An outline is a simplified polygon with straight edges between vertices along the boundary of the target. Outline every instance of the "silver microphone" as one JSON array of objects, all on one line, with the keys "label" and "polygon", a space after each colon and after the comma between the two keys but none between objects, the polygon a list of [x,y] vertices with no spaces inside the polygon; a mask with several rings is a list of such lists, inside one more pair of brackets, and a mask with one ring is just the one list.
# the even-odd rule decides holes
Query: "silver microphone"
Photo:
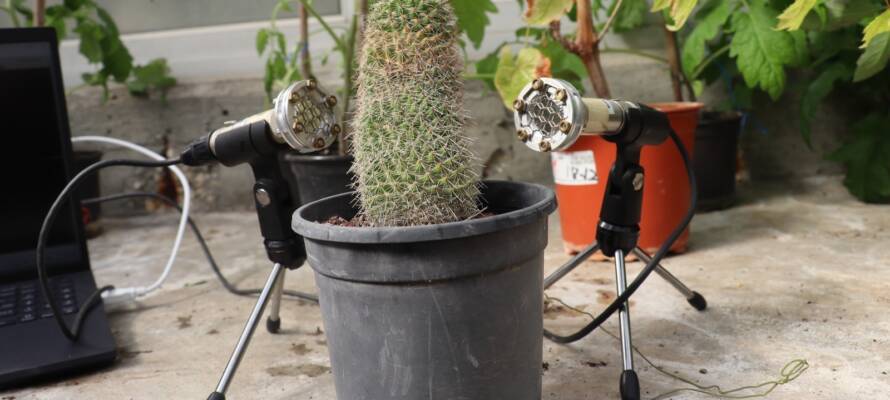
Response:
[{"label": "silver microphone", "polygon": [[276,142],[284,144],[301,153],[317,152],[332,145],[342,129],[337,122],[334,110],[338,98],[326,94],[314,80],[305,80],[294,83],[280,92],[273,101],[273,108],[237,121],[228,122],[225,126],[212,132],[210,136],[210,147],[216,154],[216,142],[227,133],[237,131],[247,125],[263,120],[267,122],[273,138]]},{"label": "silver microphone", "polygon": [[513,104],[515,125],[518,138],[534,151],[546,152],[563,150],[572,145],[580,135],[610,135],[620,132],[624,126],[629,107],[638,107],[637,103],[595,98],[584,98],[574,86],[567,81],[551,78],[538,78],[525,86]]}]

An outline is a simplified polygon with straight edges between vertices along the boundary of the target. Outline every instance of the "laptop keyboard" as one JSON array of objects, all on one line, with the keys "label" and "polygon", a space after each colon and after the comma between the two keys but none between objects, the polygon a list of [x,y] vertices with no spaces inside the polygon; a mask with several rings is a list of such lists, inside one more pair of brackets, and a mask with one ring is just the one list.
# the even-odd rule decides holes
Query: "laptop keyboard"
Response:
[{"label": "laptop keyboard", "polygon": [[[12,285],[0,285],[0,327],[16,324],[29,322],[52,317],[53,313],[49,305],[43,297],[39,284],[35,281]],[[54,300],[62,313],[66,315],[77,313],[78,307],[73,282],[68,278],[63,277],[50,280],[50,288]]]}]

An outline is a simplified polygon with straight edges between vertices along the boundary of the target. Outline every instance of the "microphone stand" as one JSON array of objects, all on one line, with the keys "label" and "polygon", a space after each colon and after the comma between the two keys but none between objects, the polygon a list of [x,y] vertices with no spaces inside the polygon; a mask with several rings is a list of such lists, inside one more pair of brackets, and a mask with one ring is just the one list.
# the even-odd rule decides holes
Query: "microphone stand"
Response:
[{"label": "microphone stand", "polygon": [[288,269],[294,270],[300,267],[307,258],[302,237],[293,232],[290,226],[290,218],[298,206],[297,199],[292,199],[288,183],[283,176],[276,156],[283,146],[273,140],[268,133],[269,127],[267,122],[261,120],[236,129],[246,130],[242,135],[249,137],[253,152],[243,152],[254,156],[245,161],[250,164],[255,180],[253,190],[255,206],[267,256],[273,264],[272,270],[262,290],[223,372],[215,391],[209,395],[208,400],[224,400],[226,392],[245,353],[263,312],[272,297],[273,302],[267,322],[267,329],[273,333],[277,332],[280,326],[279,312],[285,272]]},{"label": "microphone stand", "polygon": [[[609,174],[596,233],[596,241],[546,278],[543,287],[547,289],[574,269],[598,250],[602,251],[604,255],[614,258],[617,297],[622,296],[627,286],[627,280],[625,266],[625,256],[632,253],[648,264],[652,258],[637,245],[641,212],[644,177],[644,170],[639,163],[642,144],[654,144],[653,142],[643,143],[620,133],[612,136],[602,137],[617,144],[616,159]],[[639,400],[641,396],[639,380],[633,366],[633,352],[629,308],[626,301],[618,311],[619,318],[622,364],[623,369],[620,379],[621,400]],[[703,296],[687,287],[684,283],[659,264],[654,271],[679,291],[696,310],[702,311],[708,306]]]}]

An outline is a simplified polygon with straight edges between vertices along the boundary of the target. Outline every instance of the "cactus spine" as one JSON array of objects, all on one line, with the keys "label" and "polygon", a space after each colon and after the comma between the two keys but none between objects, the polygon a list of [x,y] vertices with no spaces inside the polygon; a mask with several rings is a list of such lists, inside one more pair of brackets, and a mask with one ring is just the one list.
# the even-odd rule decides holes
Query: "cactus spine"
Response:
[{"label": "cactus spine", "polygon": [[451,222],[469,218],[478,213],[479,175],[475,159],[469,149],[470,140],[462,134],[466,118],[463,109],[462,61],[457,44],[458,32],[454,13],[447,0],[380,0],[373,5],[368,17],[358,76],[357,108],[353,141],[354,169],[362,216],[371,224],[379,226],[405,226]]}]

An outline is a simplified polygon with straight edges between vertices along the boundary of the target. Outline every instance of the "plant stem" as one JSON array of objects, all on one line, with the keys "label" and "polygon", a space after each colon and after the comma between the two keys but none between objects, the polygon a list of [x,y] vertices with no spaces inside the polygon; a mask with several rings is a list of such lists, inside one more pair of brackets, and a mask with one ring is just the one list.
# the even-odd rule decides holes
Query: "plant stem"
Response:
[{"label": "plant stem", "polygon": [[36,3],[34,13],[34,26],[39,27],[43,27],[45,23],[45,10],[46,4],[45,0],[36,0]]},{"label": "plant stem", "polygon": [[599,50],[602,53],[609,53],[630,54],[660,62],[668,65],[668,61],[666,58],[660,57],[656,55],[641,51],[633,49],[625,48],[604,48]]},{"label": "plant stem", "polygon": [[576,0],[577,10],[577,28],[575,45],[576,45],[575,51],[582,60],[588,73],[589,78],[596,94],[600,97],[607,98],[611,97],[610,90],[603,71],[599,56],[599,37],[593,25],[590,1],[585,0]]},{"label": "plant stem", "polygon": [[299,14],[299,47],[300,51],[301,67],[304,78],[308,79],[312,78],[312,63],[309,46],[308,17],[308,13],[304,5],[300,3]]},{"label": "plant stem", "polygon": [[727,44],[710,55],[701,63],[696,67],[689,79],[693,80],[697,79],[702,72],[713,62],[722,55],[730,50],[730,46],[731,45]]},{"label": "plant stem", "polygon": [[623,0],[617,0],[612,12],[602,29],[599,36],[599,40],[600,42],[604,39],[613,23],[622,4]]},{"label": "plant stem", "polygon": [[345,45],[342,40],[333,30],[330,26],[318,12],[309,4],[308,0],[299,0],[300,2],[306,9],[322,26],[328,33],[333,41],[341,48],[345,48]]},{"label": "plant stem", "polygon": [[677,39],[675,33],[669,30],[666,25],[662,26],[665,38],[666,44],[667,59],[670,66],[670,72],[674,101],[680,102],[684,101],[681,83],[681,73],[682,75],[679,56],[679,50],[677,44]]}]

